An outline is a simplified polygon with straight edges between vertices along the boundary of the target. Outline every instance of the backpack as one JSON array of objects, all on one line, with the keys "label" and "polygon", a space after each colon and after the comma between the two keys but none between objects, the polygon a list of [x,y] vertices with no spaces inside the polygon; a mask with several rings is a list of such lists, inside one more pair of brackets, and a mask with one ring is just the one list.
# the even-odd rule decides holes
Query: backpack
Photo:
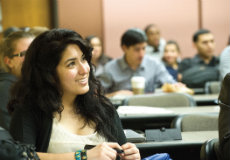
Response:
[{"label": "backpack", "polygon": [[172,160],[169,155],[168,153],[159,153],[152,155],[148,157],[141,159],[144,160]]},{"label": "backpack", "polygon": [[3,160],[39,160],[39,158],[36,153],[35,151],[35,147],[33,145],[23,144],[17,141],[13,140],[13,139],[9,133],[7,131],[0,127],[0,159]]},{"label": "backpack", "polygon": [[219,79],[219,69],[216,65],[216,67],[208,66],[199,65],[195,65],[183,72],[183,75],[182,82],[186,84],[188,87],[193,88],[204,88],[206,82],[209,81],[218,81]]}]

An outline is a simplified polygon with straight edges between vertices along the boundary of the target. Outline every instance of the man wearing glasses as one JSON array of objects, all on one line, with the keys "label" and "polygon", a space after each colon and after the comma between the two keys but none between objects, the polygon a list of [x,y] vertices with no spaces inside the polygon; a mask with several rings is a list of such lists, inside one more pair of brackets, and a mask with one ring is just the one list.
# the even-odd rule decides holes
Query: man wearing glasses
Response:
[{"label": "man wearing glasses", "polygon": [[26,51],[33,40],[35,36],[28,32],[20,31],[18,31],[11,34],[7,37],[4,40],[1,46],[0,67],[0,126],[8,130],[9,129],[10,117],[7,110],[7,105],[10,95],[10,88],[12,85],[21,74],[21,69],[24,58]]}]

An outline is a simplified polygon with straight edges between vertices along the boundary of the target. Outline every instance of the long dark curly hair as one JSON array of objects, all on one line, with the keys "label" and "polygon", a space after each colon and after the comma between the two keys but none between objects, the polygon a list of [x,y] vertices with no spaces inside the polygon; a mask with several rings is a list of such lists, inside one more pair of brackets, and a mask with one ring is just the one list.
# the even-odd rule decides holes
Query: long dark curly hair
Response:
[{"label": "long dark curly hair", "polygon": [[59,79],[57,75],[56,68],[60,61],[64,50],[70,44],[76,44],[82,51],[90,67],[89,84],[89,91],[85,94],[76,96],[74,103],[76,113],[81,115],[85,120],[85,125],[93,121],[96,125],[96,131],[109,140],[116,140],[113,136],[113,132],[116,130],[114,125],[115,109],[108,99],[103,95],[103,91],[99,82],[95,77],[93,71],[91,61],[92,53],[92,49],[89,45],[79,34],[74,31],[65,29],[52,29],[41,34],[33,41],[27,51],[22,68],[22,75],[12,89],[11,93],[12,97],[8,105],[9,110],[12,112],[18,106],[29,106],[37,110],[38,109],[51,117],[56,112],[61,115],[63,109],[62,98],[63,93],[61,88]]}]

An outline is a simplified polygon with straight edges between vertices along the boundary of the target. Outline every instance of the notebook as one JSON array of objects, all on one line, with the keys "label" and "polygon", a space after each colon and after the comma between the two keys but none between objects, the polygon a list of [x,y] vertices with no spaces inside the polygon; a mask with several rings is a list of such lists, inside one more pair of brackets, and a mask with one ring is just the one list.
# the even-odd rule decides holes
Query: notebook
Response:
[{"label": "notebook", "polygon": [[146,141],[145,140],[145,136],[134,131],[135,130],[128,129],[124,129],[124,131],[126,138],[128,142],[137,143]]}]

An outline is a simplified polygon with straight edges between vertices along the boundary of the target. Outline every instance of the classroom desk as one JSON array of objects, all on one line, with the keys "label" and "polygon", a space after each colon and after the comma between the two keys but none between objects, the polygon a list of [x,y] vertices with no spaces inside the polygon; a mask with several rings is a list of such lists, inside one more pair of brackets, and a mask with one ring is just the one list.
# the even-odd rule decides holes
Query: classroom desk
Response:
[{"label": "classroom desk", "polygon": [[197,106],[210,105],[217,105],[218,99],[219,94],[198,94],[191,96],[193,97],[197,104]]},{"label": "classroom desk", "polygon": [[190,160],[199,160],[200,156],[200,150],[203,143],[207,140],[215,138],[218,138],[218,131],[201,131],[197,132],[182,132],[182,140],[167,141],[161,142],[152,142],[136,143],[136,146],[139,148],[142,158],[149,156],[156,153],[161,153],[165,152],[169,153],[171,158],[177,160],[185,160],[183,159]]},{"label": "classroom desk", "polygon": [[198,114],[203,113],[218,114],[220,109],[219,106],[213,106],[193,107],[183,107],[163,108],[154,107],[138,106],[120,106],[117,110],[121,120],[123,127],[124,128],[128,129],[141,130],[149,129],[158,128],[164,127],[169,128],[171,123],[173,119],[180,115],[187,114]]},{"label": "classroom desk", "polygon": [[[199,106],[216,105],[217,105],[217,102],[219,94],[194,94],[196,95],[192,95],[192,96],[194,99],[198,107]],[[124,104],[124,100],[129,97],[131,96],[129,95],[119,95],[115,96],[111,98],[110,99],[113,104],[117,107],[118,107]],[[163,92],[158,92],[155,94],[161,93]]]}]

